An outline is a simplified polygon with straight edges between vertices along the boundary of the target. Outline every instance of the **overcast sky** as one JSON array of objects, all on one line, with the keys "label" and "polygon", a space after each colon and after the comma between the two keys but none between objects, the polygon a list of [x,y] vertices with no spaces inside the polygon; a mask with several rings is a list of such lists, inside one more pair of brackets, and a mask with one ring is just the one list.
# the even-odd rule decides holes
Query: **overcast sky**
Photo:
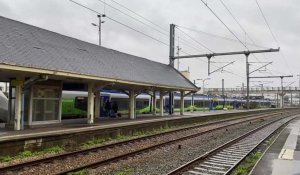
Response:
[{"label": "overcast sky", "polygon": [[[101,13],[105,13],[108,17],[117,20],[162,42],[159,42],[106,18],[102,28],[102,46],[146,58],[163,63],[168,64],[169,48],[164,43],[169,44],[168,34],[170,22],[180,27],[176,31],[176,44],[181,48],[180,55],[193,54],[200,54],[214,52],[242,51],[247,49],[241,43],[202,33],[204,32],[237,40],[226,28],[208,9],[200,0],[91,0],[73,0],[91,8]],[[264,64],[256,62],[274,62],[263,72],[257,72],[253,75],[261,76],[274,75],[294,75],[293,78],[284,79],[286,85],[294,82],[291,86],[298,86],[299,81],[296,75],[300,73],[300,39],[299,35],[300,27],[300,0],[258,0],[277,42],[272,36],[260,12],[255,0],[222,0],[242,27],[237,24],[219,0],[205,0],[217,15],[249,49],[282,48],[280,53],[257,54],[249,57],[251,63],[250,70],[254,70]],[[0,0],[0,15],[9,18],[17,20],[91,43],[98,44],[98,29],[90,24],[99,22],[96,14],[73,3],[68,0]],[[212,58],[212,61],[221,63],[213,63],[212,71],[228,62],[235,61],[233,65],[226,67],[223,72],[217,72],[211,75],[206,87],[221,87],[221,79],[225,78],[225,87],[236,87],[246,82],[245,75],[245,55]],[[180,70],[185,70],[189,68],[192,80],[207,78],[207,58],[193,58],[180,61]],[[263,86],[280,86],[280,79],[260,79],[264,81],[274,81]],[[152,24],[115,3],[116,2],[121,4],[156,24]],[[121,13],[110,5],[120,10],[147,24],[147,26]],[[252,82],[251,85],[257,85],[261,82]],[[106,1],[106,6],[100,1]],[[247,35],[241,28],[246,29]],[[253,46],[253,41],[258,46]],[[256,79],[252,81],[260,81]]]}]

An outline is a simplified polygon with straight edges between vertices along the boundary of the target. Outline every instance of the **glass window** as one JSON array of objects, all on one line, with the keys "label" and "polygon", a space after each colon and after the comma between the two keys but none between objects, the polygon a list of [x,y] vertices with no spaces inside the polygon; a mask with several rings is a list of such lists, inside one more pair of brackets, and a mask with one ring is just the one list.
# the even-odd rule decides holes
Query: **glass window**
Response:
[{"label": "glass window", "polygon": [[32,88],[33,92],[33,108],[32,121],[44,121],[55,120],[59,120],[60,97],[61,92],[59,88],[49,87],[41,87],[37,86]]},{"label": "glass window", "polygon": [[59,98],[60,96],[60,90],[58,89],[51,89],[44,87],[46,88],[40,87],[37,87],[33,88],[33,97],[36,98]]},{"label": "glass window", "polygon": [[33,121],[41,121],[54,120],[58,120],[59,112],[59,101],[57,100],[48,100],[38,99],[34,99],[33,102]]}]

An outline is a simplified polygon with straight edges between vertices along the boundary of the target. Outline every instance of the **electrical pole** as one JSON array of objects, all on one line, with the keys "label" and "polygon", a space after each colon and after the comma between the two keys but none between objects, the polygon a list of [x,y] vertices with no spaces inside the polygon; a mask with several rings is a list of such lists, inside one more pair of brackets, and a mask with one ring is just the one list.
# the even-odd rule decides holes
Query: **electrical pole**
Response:
[{"label": "electrical pole", "polygon": [[[264,104],[264,99],[263,86],[265,84],[260,84],[261,88],[262,96],[262,104]],[[261,99],[260,102],[260,106],[262,106],[261,103]]]},{"label": "electrical pole", "polygon": [[300,106],[300,75],[296,75],[299,77],[299,87],[298,92],[299,90],[298,99],[299,101],[298,102],[299,108]]},{"label": "electrical pole", "polygon": [[[251,72],[249,72],[249,67],[248,56],[251,54],[257,53],[274,52],[279,52],[280,48],[276,49],[274,49],[270,48],[272,49],[258,50],[249,50],[245,51],[229,52],[218,53],[202,54],[196,55],[192,55],[178,56],[173,58],[176,59],[192,58],[201,57],[207,57],[208,61],[208,72],[210,75],[210,60],[212,57],[230,55],[240,55],[242,54],[246,56],[246,65],[247,89],[247,109],[251,108],[250,107],[249,98],[249,75],[254,72],[260,69],[260,68],[255,70]],[[263,66],[264,67],[270,63],[267,64]],[[225,66],[227,66],[226,64]]]},{"label": "electrical pole", "polygon": [[249,91],[249,64],[248,60],[249,54],[245,54],[246,58],[246,77],[247,81],[246,79],[247,93],[247,97],[246,102],[247,110],[251,109],[250,108],[250,104]]},{"label": "electrical pole", "polygon": [[291,104],[290,102],[291,108],[293,104],[292,99],[293,101],[293,95],[292,97],[293,94],[291,90]]},{"label": "electrical pole", "polygon": [[[192,105],[191,103],[192,108],[192,112],[193,111],[194,105],[194,93],[192,93],[192,103],[191,101]],[[196,85],[196,80],[193,80],[194,85]]]},{"label": "electrical pole", "polygon": [[[170,44],[169,48],[170,46],[169,55],[169,65],[173,67],[174,67],[174,60],[175,60],[174,56],[175,48],[175,24],[170,24]],[[169,113],[171,116],[174,112],[174,94],[175,93],[171,92],[169,94]]]},{"label": "electrical pole", "polygon": [[283,87],[283,77],[279,77],[281,78],[281,91],[282,97],[281,102],[282,104],[281,103],[281,108],[284,108],[284,100]]},{"label": "electrical pole", "polygon": [[276,106],[278,109],[279,105],[278,102],[279,104],[278,95],[278,91],[276,94]]},{"label": "electrical pole", "polygon": [[[180,54],[180,50],[183,49],[179,47],[179,36],[178,38],[178,44],[176,48],[177,48],[177,50],[176,55],[179,56]],[[178,58],[177,63],[177,70],[179,71],[180,60]]]},{"label": "electrical pole", "polygon": [[225,106],[225,101],[224,88],[224,79],[222,79],[222,90],[223,104],[223,110]]},{"label": "electrical pole", "polygon": [[271,76],[257,77],[248,77],[251,78],[280,78],[281,80],[281,93],[282,97],[281,101],[282,105],[281,107],[283,108],[284,107],[283,102],[284,102],[283,98],[284,100],[283,96],[284,98],[283,89],[283,78],[288,77],[294,77],[292,75],[288,75],[286,76]]}]

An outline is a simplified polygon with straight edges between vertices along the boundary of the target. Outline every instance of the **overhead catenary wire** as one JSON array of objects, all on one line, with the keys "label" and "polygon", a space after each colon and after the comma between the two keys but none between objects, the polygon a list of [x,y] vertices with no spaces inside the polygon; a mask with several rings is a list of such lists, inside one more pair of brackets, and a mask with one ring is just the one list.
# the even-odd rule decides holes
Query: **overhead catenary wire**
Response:
[{"label": "overhead catenary wire", "polygon": [[[247,78],[245,77],[235,73],[223,70],[223,72],[229,73],[233,75],[237,76],[241,78]],[[201,60],[199,61],[207,63],[209,62],[207,60],[202,58],[198,58],[197,60]],[[183,50],[181,50],[181,52],[187,55],[193,55]],[[220,67],[216,66],[212,64],[211,65],[211,66],[218,69],[222,67]]]},{"label": "overhead catenary wire", "polygon": [[[255,0],[255,1],[262,16],[266,25],[267,26],[269,31],[272,36],[272,37],[276,43],[279,48],[279,44],[280,45],[278,40],[272,30],[266,17],[264,14],[264,13],[258,1],[259,0]],[[283,58],[285,63],[287,67],[291,74],[291,70],[286,60],[286,58],[282,50],[280,53],[282,57]]]},{"label": "overhead catenary wire", "polygon": [[115,1],[116,0],[109,0],[111,1],[127,10],[143,19],[152,24],[155,26],[156,26],[166,32],[168,33],[170,32],[159,25],[148,19],[139,14],[134,11],[130,9],[124,5]]},{"label": "overhead catenary wire", "polygon": [[240,28],[246,35],[251,41],[254,45],[255,43],[253,39],[252,39],[246,31],[245,28],[244,28],[233,14],[231,11],[223,1],[224,0],[219,0],[226,10],[238,25]]},{"label": "overhead catenary wire", "polygon": [[177,29],[185,35],[198,44],[212,53],[214,52],[202,43],[198,41],[191,36],[185,32],[181,30],[181,29],[176,26],[175,26]]},{"label": "overhead catenary wire", "polygon": [[[213,51],[206,46],[195,39],[191,36],[189,35],[185,32],[180,29],[179,28],[176,24],[176,28],[191,39],[195,42],[199,44],[200,45],[205,48],[212,53],[214,53],[214,51]],[[225,72],[230,73],[239,77],[244,78],[246,77],[241,76],[238,74],[233,73],[228,71]],[[211,64],[211,66],[217,68],[217,69],[222,68]],[[208,63],[208,61],[200,59],[199,60],[203,62]],[[188,55],[192,55],[184,51],[181,52],[184,53]]]},{"label": "overhead catenary wire", "polygon": [[182,44],[188,47],[193,49],[193,50],[202,52],[204,50],[202,50],[198,47],[193,45],[193,43],[189,42],[190,41],[183,39],[185,38],[179,37],[178,37],[180,40],[181,44]]},{"label": "overhead catenary wire", "polygon": [[[197,32],[197,30],[186,27],[183,27],[183,26],[178,26],[176,25],[176,28],[180,29],[179,28],[183,28],[183,29],[191,30],[191,31],[194,31]],[[253,54],[254,57],[259,62],[260,62],[259,59]],[[234,40],[234,39],[231,39],[232,40],[236,42],[239,42],[240,41]],[[222,37],[222,36],[219,36],[217,35],[217,37]],[[214,34],[210,34],[210,35],[214,35]],[[202,33],[202,31],[200,31]],[[237,60],[234,60],[237,61]],[[182,31],[182,30],[181,30]],[[205,33],[205,32],[204,32]],[[226,37],[225,37],[226,38]],[[228,38],[227,38],[228,39]],[[230,39],[230,38],[229,39]]]},{"label": "overhead catenary wire", "polygon": [[227,29],[243,46],[248,50],[249,50],[248,48],[237,36],[225,23],[224,21],[223,23],[223,20],[209,7],[207,3],[206,3],[202,0],[201,1],[211,12]]},{"label": "overhead catenary wire", "polygon": [[[158,42],[169,47],[169,44],[162,41],[152,36],[147,34],[132,27],[117,20],[106,15],[106,18],[117,23],[134,31],[141,34]],[[69,0],[69,1],[82,7],[88,10],[97,14],[101,15],[102,13],[99,12],[91,8],[77,2],[73,0]]]},{"label": "overhead catenary wire", "polygon": [[[133,19],[157,32],[164,35],[164,36],[169,38],[169,31],[166,30],[159,25],[146,18],[130,9],[124,5],[121,4],[113,0],[111,0],[111,1],[125,9],[129,11],[135,15],[139,17],[153,25],[157,27],[157,28],[155,28],[152,26],[144,22],[139,19],[136,18],[131,15],[130,15],[123,11],[109,4],[102,0],[98,0],[98,1],[103,3],[103,4],[108,6],[117,11]],[[201,51],[202,53],[202,50],[199,50],[197,46],[194,45],[194,44],[183,38],[179,37],[180,41],[181,39],[182,44],[188,47],[193,49],[194,50]],[[158,27],[160,29],[157,29]]]},{"label": "overhead catenary wire", "polygon": [[[106,18],[119,24],[134,31],[143,35],[164,45],[169,47],[169,44],[162,41],[152,36],[147,34],[132,27],[115,19],[111,17],[106,15]],[[82,4],[77,2],[73,0],[69,0],[69,1],[82,7],[94,13],[99,14],[101,15],[102,13]],[[213,66],[218,68],[218,67],[213,65]],[[239,75],[235,74],[236,75],[240,77]]]},{"label": "overhead catenary wire", "polygon": [[[200,31],[186,27],[176,25],[177,28],[181,28],[196,32],[203,33],[205,34],[207,32]],[[232,40],[236,42],[240,42],[238,41],[233,39],[220,36],[216,35],[215,36],[219,38],[219,37],[222,38],[228,39]],[[259,63],[262,61],[258,61],[260,60],[253,54],[253,55]],[[214,34],[210,34],[208,33],[206,34],[214,36]],[[265,48],[267,48],[266,46]],[[237,61],[236,59],[235,61]],[[265,72],[264,74],[266,74]]]},{"label": "overhead catenary wire", "polygon": [[101,2],[106,6],[108,6],[113,9],[123,14],[124,15],[125,15],[138,22],[141,23],[146,26],[157,32],[161,33],[159,34],[163,34],[163,35],[168,37],[169,35],[168,33],[164,32],[163,33],[161,29],[158,29],[146,23],[141,20],[136,18],[131,15],[130,15],[119,9],[109,4],[102,0],[96,0],[100,2]]},{"label": "overhead catenary wire", "polygon": [[[214,51],[213,51],[203,44],[195,39],[191,36],[189,35],[185,32],[180,29],[176,26],[176,28],[191,39],[195,42],[199,44],[199,45],[203,47],[212,53],[214,53]],[[221,68],[213,65],[210,65],[216,68],[220,69]],[[232,74],[236,75],[240,77],[243,77],[237,74],[233,73],[232,73]],[[205,61],[203,61],[207,63],[209,62]],[[229,73],[231,73],[231,72],[226,71]],[[204,60],[199,59],[202,61]],[[182,52],[185,53],[187,52]],[[192,54],[187,54],[190,55]]]},{"label": "overhead catenary wire", "polygon": [[255,0],[259,10],[264,20],[264,21],[266,24],[272,36],[278,47],[279,47],[279,43],[272,30],[263,12],[261,7],[258,2],[258,0]]},{"label": "overhead catenary wire", "polygon": [[[126,6],[119,3],[115,1],[111,0],[113,2],[124,8],[134,14],[155,26],[159,28],[160,29],[155,28],[152,26],[144,22],[139,19],[136,18],[131,15],[130,15],[123,11],[109,4],[102,0],[97,0],[100,2],[107,6],[108,6],[113,9],[133,19],[157,32],[158,32],[168,38],[169,38],[169,34],[167,33],[168,31],[162,28],[162,27],[148,19],[137,13],[127,7]],[[181,42],[186,46],[195,50],[200,51],[192,43],[188,41],[183,38],[180,37],[178,38],[182,40]]]},{"label": "overhead catenary wire", "polygon": [[[227,29],[243,46],[248,50],[250,49],[237,37],[237,36],[225,23],[213,10],[209,7],[207,3],[206,3],[202,0],[201,1],[211,12]],[[257,61],[259,61],[259,59],[253,54],[252,54]]]},{"label": "overhead catenary wire", "polygon": [[[234,42],[236,42],[241,43],[238,40],[227,37],[222,36],[214,34],[199,30],[200,29],[193,29],[189,27],[182,26],[178,26],[177,24],[177,27],[188,30],[198,33],[213,37],[229,41]],[[251,43],[248,43],[246,42],[247,45],[251,45],[258,48],[268,49],[269,47],[259,45]]]},{"label": "overhead catenary wire", "polygon": [[[169,47],[169,44],[162,41],[149,35],[134,28],[128,25],[118,21],[119,20],[114,20],[116,19],[109,17],[111,16],[106,15],[106,18],[111,20],[117,23],[134,31],[143,35],[160,43],[164,45]],[[97,14],[101,14],[101,13],[91,8],[77,2],[73,0],[69,0],[69,1],[78,5],[84,8]],[[194,49],[195,50],[200,50],[198,49],[192,45],[190,44],[186,44],[189,43],[187,40],[181,38],[181,39],[184,44],[185,45],[189,47]]]},{"label": "overhead catenary wire", "polygon": [[[224,0],[220,0],[221,3],[230,15],[238,25],[240,28],[245,34],[245,38],[248,37],[253,44],[256,45],[256,44],[252,38],[251,36],[250,38],[250,36],[245,29],[240,23],[237,19],[233,14],[231,11],[223,1]],[[253,56],[257,59],[255,60],[259,60],[255,55]],[[265,58],[264,56],[265,60],[269,61],[268,60],[266,57]],[[263,55],[265,56],[264,53]],[[245,43],[246,45],[246,42]]]}]

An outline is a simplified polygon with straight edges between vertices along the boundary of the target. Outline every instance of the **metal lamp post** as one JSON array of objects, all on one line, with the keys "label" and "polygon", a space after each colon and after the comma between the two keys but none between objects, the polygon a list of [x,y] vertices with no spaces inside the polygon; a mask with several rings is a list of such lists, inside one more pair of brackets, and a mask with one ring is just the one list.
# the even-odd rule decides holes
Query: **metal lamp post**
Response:
[{"label": "metal lamp post", "polygon": [[94,23],[90,23],[94,26],[97,26],[99,31],[99,46],[101,46],[101,24],[105,22],[105,21],[102,20],[102,17],[106,17],[106,15],[104,14],[100,14],[96,16],[99,18],[99,24],[98,25]]}]

